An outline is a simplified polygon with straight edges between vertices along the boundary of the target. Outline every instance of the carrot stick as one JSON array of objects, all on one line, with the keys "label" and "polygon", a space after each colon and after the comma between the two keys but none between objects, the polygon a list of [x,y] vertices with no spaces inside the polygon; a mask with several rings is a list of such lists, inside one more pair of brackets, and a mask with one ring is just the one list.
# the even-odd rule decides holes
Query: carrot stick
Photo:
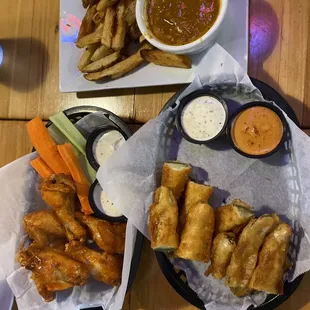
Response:
[{"label": "carrot stick", "polygon": [[32,143],[39,155],[43,160],[51,169],[53,171],[57,174],[63,173],[70,176],[70,171],[60,155],[57,148],[56,144],[51,137],[47,129],[42,121],[38,116],[27,123],[26,127],[30,138]]},{"label": "carrot stick", "polygon": [[41,159],[43,158],[38,157],[30,162],[31,165],[39,175],[43,178],[47,178],[52,174],[54,173],[50,167]]},{"label": "carrot stick", "polygon": [[88,198],[89,190],[89,184],[87,179],[83,171],[80,166],[78,159],[74,153],[72,145],[69,143],[67,143],[62,145],[58,145],[58,150],[60,154],[70,171],[73,179],[75,183],[76,187],[77,194],[81,205],[81,211],[88,215],[94,213],[90,206]]}]

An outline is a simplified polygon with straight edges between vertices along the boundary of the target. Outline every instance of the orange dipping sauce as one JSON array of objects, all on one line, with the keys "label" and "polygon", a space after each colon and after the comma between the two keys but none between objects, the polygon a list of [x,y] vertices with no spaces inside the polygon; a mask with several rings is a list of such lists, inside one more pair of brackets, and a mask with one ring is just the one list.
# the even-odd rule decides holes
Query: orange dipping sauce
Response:
[{"label": "orange dipping sauce", "polygon": [[279,116],[273,110],[260,106],[255,106],[242,111],[237,117],[231,129],[231,133],[233,141],[239,150],[250,155],[263,155],[271,152],[278,146],[282,139],[284,131],[282,122]]}]

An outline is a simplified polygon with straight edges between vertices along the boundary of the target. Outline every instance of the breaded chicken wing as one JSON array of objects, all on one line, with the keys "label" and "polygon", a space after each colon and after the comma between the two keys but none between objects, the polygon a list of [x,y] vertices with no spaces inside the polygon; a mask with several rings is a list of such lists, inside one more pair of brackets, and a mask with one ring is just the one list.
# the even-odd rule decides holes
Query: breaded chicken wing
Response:
[{"label": "breaded chicken wing", "polygon": [[219,233],[213,241],[212,249],[211,253],[211,264],[206,272],[206,276],[211,273],[215,279],[219,279],[220,280],[225,277],[227,268],[230,262],[233,253],[236,247],[236,236],[232,233]]},{"label": "breaded chicken wing", "polygon": [[283,294],[283,275],[285,271],[286,267],[286,260],[289,247],[289,242],[292,235],[292,231],[289,225],[284,223],[280,223],[276,228],[265,240],[261,250],[259,254],[258,264],[254,272],[249,285],[250,289],[261,291],[265,291],[270,294]]},{"label": "breaded chicken wing", "polygon": [[123,258],[121,255],[113,255],[105,253],[100,253],[94,250],[90,249],[83,244],[77,241],[73,241],[66,245],[66,252],[74,259],[86,264],[92,276],[97,280],[105,283],[111,285],[116,286],[121,283],[122,268]]},{"label": "breaded chicken wing", "polygon": [[106,252],[112,254],[116,253],[120,254],[124,253],[125,243],[126,223],[111,223],[107,221],[95,218],[95,217],[86,215],[81,212],[75,212],[75,218],[81,223],[87,226],[89,230],[91,239],[93,239],[100,248]]},{"label": "breaded chicken wing", "polygon": [[78,240],[82,241],[85,240],[86,232],[82,225],[77,222],[74,217],[75,191],[75,186],[71,178],[63,174],[59,174],[57,175],[53,175],[48,178],[43,179],[39,187],[43,200],[52,208],[61,222],[65,228],[68,240]]},{"label": "breaded chicken wing", "polygon": [[241,229],[246,226],[249,221],[254,217],[254,213],[252,211],[250,206],[238,199],[234,199],[232,204],[219,207],[215,210],[216,224],[216,233],[223,232],[227,232],[232,231],[236,233]]},{"label": "breaded chicken wing", "polygon": [[84,285],[89,277],[89,272],[85,264],[74,260],[64,253],[60,251],[47,247],[42,248],[37,246],[34,243],[25,250],[20,251],[18,255],[18,260],[21,266],[32,271],[34,275],[34,280],[38,289],[40,294],[42,293],[42,297],[51,301],[52,295],[48,292],[52,292],[69,288],[75,286]]},{"label": "breaded chicken wing", "polygon": [[61,238],[66,238],[66,233],[64,227],[54,212],[50,210],[45,210],[43,211],[33,212],[25,216],[23,220],[24,229],[28,233],[29,237],[39,245],[42,246],[48,245],[48,243],[54,240]]},{"label": "breaded chicken wing", "polygon": [[249,223],[243,230],[239,238],[236,249],[233,253],[231,260],[226,273],[226,283],[236,295],[240,297],[249,293],[248,286],[257,263],[259,250],[268,234],[272,232],[279,222],[279,217],[275,214],[270,215],[264,215],[257,219],[252,219]]}]

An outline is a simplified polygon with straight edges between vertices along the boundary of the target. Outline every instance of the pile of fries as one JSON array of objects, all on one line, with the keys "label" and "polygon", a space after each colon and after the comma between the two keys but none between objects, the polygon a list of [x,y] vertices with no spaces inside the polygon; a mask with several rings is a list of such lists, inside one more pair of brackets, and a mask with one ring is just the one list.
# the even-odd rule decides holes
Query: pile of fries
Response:
[{"label": "pile of fries", "polygon": [[[82,4],[87,10],[86,14],[82,21],[76,44],[77,48],[86,48],[78,64],[79,70],[86,74],[83,76],[90,81],[96,81],[108,78],[115,79],[121,77],[130,72],[145,62],[150,62],[160,66],[175,67],[189,69],[192,65],[191,59],[187,56],[170,54],[156,49],[144,38],[139,29],[136,20],[135,12],[136,0],[82,0]],[[128,52],[128,46],[133,42],[139,43],[139,50],[130,56]]]}]

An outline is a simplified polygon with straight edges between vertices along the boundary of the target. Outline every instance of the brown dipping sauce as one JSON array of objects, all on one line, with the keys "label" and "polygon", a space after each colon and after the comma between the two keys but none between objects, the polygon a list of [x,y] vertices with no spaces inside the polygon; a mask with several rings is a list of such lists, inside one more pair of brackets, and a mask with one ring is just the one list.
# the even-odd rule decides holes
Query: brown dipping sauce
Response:
[{"label": "brown dipping sauce", "polygon": [[283,125],[279,116],[273,110],[260,106],[252,107],[245,110],[238,115],[231,130],[233,141],[238,148],[246,154],[255,155],[263,155],[269,153],[277,147],[281,141],[283,136]]},{"label": "brown dipping sauce", "polygon": [[146,11],[149,27],[155,37],[163,43],[176,46],[188,44],[202,37],[214,24],[219,14],[220,4],[220,0],[147,0]]}]

